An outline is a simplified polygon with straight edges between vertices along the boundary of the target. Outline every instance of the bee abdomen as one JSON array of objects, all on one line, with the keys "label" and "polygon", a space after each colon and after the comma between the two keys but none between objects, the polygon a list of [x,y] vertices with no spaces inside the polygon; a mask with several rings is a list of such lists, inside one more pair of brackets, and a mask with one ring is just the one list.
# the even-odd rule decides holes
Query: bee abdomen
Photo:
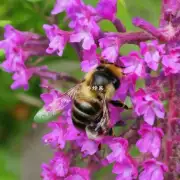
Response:
[{"label": "bee abdomen", "polygon": [[95,101],[88,101],[90,102],[83,100],[75,100],[74,102],[74,106],[81,111],[84,112],[89,115],[93,115],[95,114],[100,110],[101,106],[99,102]]},{"label": "bee abdomen", "polygon": [[99,111],[101,106],[100,107],[100,103],[96,102],[88,102],[84,100],[75,100],[74,103],[72,110],[72,118],[73,122],[76,127],[81,129],[85,129],[86,126],[92,123],[95,119],[93,119],[94,115],[95,117]]}]

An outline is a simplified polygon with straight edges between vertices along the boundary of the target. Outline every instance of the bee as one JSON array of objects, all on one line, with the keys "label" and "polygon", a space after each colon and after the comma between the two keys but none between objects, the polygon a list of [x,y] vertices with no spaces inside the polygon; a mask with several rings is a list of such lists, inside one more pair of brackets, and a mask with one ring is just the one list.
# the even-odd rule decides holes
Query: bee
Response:
[{"label": "bee", "polygon": [[107,63],[103,62],[97,67],[91,71],[86,74],[81,82],[71,89],[66,93],[73,101],[72,106],[72,120],[75,127],[81,130],[85,130],[85,131],[89,139],[95,139],[100,136],[105,135],[112,135],[112,129],[110,128],[109,117],[108,102],[117,107],[121,107],[125,109],[129,109],[128,106],[121,102],[122,101],[112,100],[113,96],[120,85],[120,80],[123,76],[123,72],[121,68],[111,63]]}]

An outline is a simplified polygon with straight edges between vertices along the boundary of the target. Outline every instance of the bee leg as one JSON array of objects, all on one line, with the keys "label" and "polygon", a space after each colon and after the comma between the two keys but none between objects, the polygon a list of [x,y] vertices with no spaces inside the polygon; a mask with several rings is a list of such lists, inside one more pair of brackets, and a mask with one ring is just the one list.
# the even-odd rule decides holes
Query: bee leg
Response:
[{"label": "bee leg", "polygon": [[125,104],[118,100],[111,100],[110,102],[113,106],[117,107],[121,107],[125,109],[132,109],[130,108],[126,105]]},{"label": "bee leg", "polygon": [[113,134],[113,129],[111,127],[111,130],[110,128],[107,134],[107,135],[112,136],[113,136],[114,132]]}]

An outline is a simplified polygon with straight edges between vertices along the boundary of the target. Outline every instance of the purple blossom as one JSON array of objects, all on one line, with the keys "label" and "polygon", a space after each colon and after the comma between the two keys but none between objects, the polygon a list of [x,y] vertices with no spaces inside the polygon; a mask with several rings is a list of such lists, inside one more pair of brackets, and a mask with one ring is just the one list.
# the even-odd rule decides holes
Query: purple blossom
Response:
[{"label": "purple blossom", "polygon": [[21,87],[25,89],[23,90],[27,90],[29,88],[28,81],[36,71],[36,69],[34,68],[25,69],[21,68],[23,69],[19,69],[19,71],[18,71],[15,73],[14,73],[13,77],[12,77],[14,81],[12,85],[11,86],[12,89],[16,89]]},{"label": "purple blossom", "polygon": [[[66,115],[63,116],[65,117],[59,118],[60,119],[56,122],[52,122],[48,124],[49,126],[52,130],[53,131],[47,134],[43,137],[43,140],[45,144],[49,144],[54,148],[58,148],[63,149],[65,146],[67,141],[75,141],[73,140],[79,141],[77,140],[81,141],[83,137],[83,133],[82,135],[81,132],[76,129],[72,123],[72,120],[67,121],[69,117]],[[65,119],[67,120],[64,120]]]},{"label": "purple blossom", "polygon": [[88,170],[84,168],[72,167],[74,168],[70,168],[69,173],[69,175],[64,179],[67,180],[90,180],[90,174]]},{"label": "purple blossom", "polygon": [[136,144],[137,147],[139,148],[140,152],[145,153],[150,152],[156,159],[159,155],[161,146],[161,140],[164,134],[162,130],[160,128],[156,128],[151,126],[147,124],[143,124],[145,125],[142,125],[140,130],[138,132],[141,136],[141,138]]},{"label": "purple blossom", "polygon": [[55,90],[53,90],[49,93],[45,93],[41,94],[41,97],[44,102],[45,102],[45,106],[46,110],[52,112],[56,113],[56,112],[61,110],[65,108],[69,103],[70,105],[71,99],[67,96],[66,96]]},{"label": "purple blossom", "polygon": [[98,15],[103,18],[112,21],[116,18],[117,8],[117,0],[99,0],[99,1],[96,8]]},{"label": "purple blossom", "polygon": [[107,38],[103,38],[99,40],[99,44],[101,48],[102,49],[103,49],[102,53],[101,54],[102,58],[106,59],[110,62],[114,63],[116,61],[119,54],[120,42],[119,38],[117,37],[105,37]]},{"label": "purple blossom", "polygon": [[110,117],[110,126],[112,127],[118,122],[119,122],[121,115],[120,117],[120,113],[124,110],[121,108],[122,109],[112,106],[114,105],[109,104],[108,107],[109,107]]},{"label": "purple blossom", "polygon": [[91,33],[90,32],[81,30],[82,31],[76,32],[74,32],[70,37],[70,42],[81,42],[82,40],[82,45],[83,49],[88,50],[92,49],[91,48],[95,43],[94,39]]},{"label": "purple blossom", "polygon": [[53,158],[50,162],[49,165],[45,164],[42,165],[42,171],[43,169],[41,176],[43,180],[80,180],[90,180],[89,176],[89,172],[87,169],[83,168],[74,167],[70,167],[70,157],[69,157],[65,154],[62,152],[56,152]]},{"label": "purple blossom", "polygon": [[154,159],[151,159],[144,162],[144,171],[140,174],[139,179],[140,180],[162,180],[164,179],[164,175],[163,174],[168,170],[166,165],[163,163],[159,162]]},{"label": "purple blossom", "polygon": [[11,86],[12,89],[23,88],[26,90],[28,89],[28,80],[39,71],[40,71],[45,68],[43,67],[37,67],[27,68],[25,62],[26,64],[26,62],[30,56],[38,55],[42,54],[41,55],[45,54],[46,43],[46,39],[43,40],[41,36],[30,32],[22,32],[15,29],[12,26],[9,25],[5,26],[5,32],[4,34],[5,40],[0,41],[0,48],[5,50],[6,59],[1,65],[2,68],[6,71],[12,73],[14,73],[12,79],[13,77],[14,82]]},{"label": "purple blossom", "polygon": [[96,50],[97,48],[95,44],[94,46],[92,46],[90,50],[84,50],[83,53],[83,61],[81,63],[81,67],[82,71],[87,72],[91,71],[91,70],[96,68],[99,64],[99,59],[96,53]]},{"label": "purple blossom", "polygon": [[171,51],[168,55],[164,55],[162,58],[162,62],[164,69],[164,71],[165,75],[174,74],[176,74],[180,72],[180,67],[179,56],[180,56],[179,52],[177,52],[173,50],[171,50]]},{"label": "purple blossom", "polygon": [[84,32],[92,34],[93,37],[97,37],[99,35],[100,29],[100,28],[96,21],[97,19],[96,15],[96,11],[93,7],[89,5],[85,5],[83,2],[78,0],[75,4],[68,9],[67,14],[69,19],[71,20],[69,24],[69,27],[75,30],[76,33],[82,33]]},{"label": "purple blossom", "polygon": [[[25,67],[24,63],[30,55],[34,54],[36,50],[34,49],[28,49],[24,47],[26,42],[33,40],[39,40],[37,39],[41,37],[39,35],[31,33],[32,32],[22,32],[15,29],[11,26],[10,25],[6,25],[5,27],[5,31],[4,36],[5,40],[0,41],[0,49],[4,49],[6,55],[6,59],[1,65],[5,71],[10,72],[14,72]],[[34,52],[32,51],[34,50]]]},{"label": "purple blossom", "polygon": [[134,162],[132,160],[128,160],[130,161],[127,161],[123,163],[115,163],[115,166],[114,164],[112,172],[116,174],[117,174],[116,180],[131,180],[137,177],[138,172]]},{"label": "purple blossom", "polygon": [[56,176],[61,177],[65,177],[67,175],[69,168],[70,164],[70,160],[69,159],[66,155],[61,152],[56,152],[58,153],[55,153],[53,160],[51,160],[52,171]]},{"label": "purple blossom", "polygon": [[157,41],[153,41],[150,43],[146,43],[142,42],[140,43],[141,53],[144,57],[144,60],[150,68],[156,71],[158,68],[159,62],[161,58],[161,56],[164,52],[164,45],[159,45]]},{"label": "purple blossom", "polygon": [[121,163],[127,160],[127,156],[126,155],[127,151],[128,141],[122,138],[115,138],[111,140],[108,144],[108,145],[112,151],[107,157],[106,157],[109,163],[117,162]]},{"label": "purple blossom", "polygon": [[80,139],[79,142],[80,140],[82,144],[81,145],[81,152],[82,152],[86,155],[92,155],[96,153],[98,149],[99,144],[97,142],[87,139],[83,141]]},{"label": "purple blossom", "polygon": [[120,88],[116,91],[115,98],[116,99],[120,99],[124,101],[128,94],[131,94],[129,95],[133,96],[135,92],[135,88],[137,79],[137,76],[134,74],[129,74],[131,75],[124,76],[121,80],[121,84]]},{"label": "purple blossom", "polygon": [[[24,32],[17,30],[12,26],[10,25],[6,25],[4,29],[5,29],[4,36],[5,40],[3,42],[4,46],[8,45],[5,43],[12,43],[20,45],[28,41],[28,40],[35,39],[39,39],[40,35],[29,32]],[[2,44],[2,41],[1,42]]]},{"label": "purple blossom", "polygon": [[48,134],[46,134],[43,138],[44,143],[46,144],[50,144],[53,148],[57,148],[57,147],[61,149],[65,148],[66,140],[65,136],[66,132],[65,126],[66,127],[65,121],[58,121],[60,122],[55,122],[49,123],[49,126],[52,130],[53,131]]},{"label": "purple blossom", "polygon": [[55,6],[54,7],[52,11],[51,10],[51,14],[57,14],[62,12],[66,10],[69,6],[73,5],[73,1],[75,0],[56,0]]},{"label": "purple blossom", "polygon": [[60,56],[62,56],[64,49],[66,45],[69,40],[69,37],[71,33],[64,31],[60,29],[59,29],[57,25],[51,25],[53,26],[47,25],[43,25],[44,31],[45,29],[46,34],[50,41],[50,43],[48,49],[45,51],[50,54],[51,54],[55,52]]},{"label": "purple blossom", "polygon": [[3,69],[7,72],[14,72],[22,69],[25,68],[25,64],[24,63],[27,58],[27,57],[24,53],[22,49],[13,45],[9,45],[11,46],[8,48],[7,47],[6,54],[6,59],[1,65]]},{"label": "purple blossom", "polygon": [[140,58],[139,54],[136,52],[131,52],[128,56],[124,56],[120,58],[120,59],[125,66],[124,73],[127,74],[136,74],[138,76],[144,76],[145,74],[145,69],[144,62],[142,58]]},{"label": "purple blossom", "polygon": [[159,101],[158,96],[156,93],[149,95],[151,94],[146,94],[144,90],[142,89],[141,89],[136,92],[134,97],[133,99],[133,103],[135,107],[135,112],[136,112],[138,116],[143,115],[144,117],[144,121],[151,125],[155,124],[154,123],[155,117],[156,116],[160,118],[164,118],[165,113],[164,110],[163,104]]},{"label": "purple blossom", "polygon": [[43,180],[56,180],[57,178],[58,177],[54,174],[53,173],[51,170],[51,166],[48,165],[44,163],[41,165],[42,170],[41,177]]}]

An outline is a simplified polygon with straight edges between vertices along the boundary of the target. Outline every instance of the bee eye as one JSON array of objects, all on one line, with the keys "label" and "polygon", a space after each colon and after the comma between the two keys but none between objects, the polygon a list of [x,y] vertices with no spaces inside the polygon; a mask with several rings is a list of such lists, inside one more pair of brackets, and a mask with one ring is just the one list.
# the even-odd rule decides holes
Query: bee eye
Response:
[{"label": "bee eye", "polygon": [[120,85],[120,83],[119,79],[114,78],[112,82],[113,86],[114,84],[115,89],[118,89]]}]

